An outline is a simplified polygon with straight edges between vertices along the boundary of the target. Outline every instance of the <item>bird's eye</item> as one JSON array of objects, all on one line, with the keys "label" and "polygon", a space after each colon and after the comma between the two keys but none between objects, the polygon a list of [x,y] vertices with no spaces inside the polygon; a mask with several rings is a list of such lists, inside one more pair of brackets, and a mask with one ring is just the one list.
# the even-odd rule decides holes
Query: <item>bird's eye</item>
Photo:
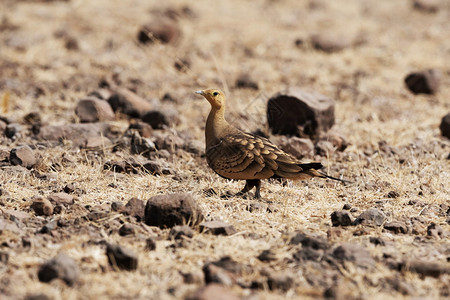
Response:
[{"label": "bird's eye", "polygon": [[214,91],[213,96],[218,96],[220,94],[217,92],[215,92]]}]

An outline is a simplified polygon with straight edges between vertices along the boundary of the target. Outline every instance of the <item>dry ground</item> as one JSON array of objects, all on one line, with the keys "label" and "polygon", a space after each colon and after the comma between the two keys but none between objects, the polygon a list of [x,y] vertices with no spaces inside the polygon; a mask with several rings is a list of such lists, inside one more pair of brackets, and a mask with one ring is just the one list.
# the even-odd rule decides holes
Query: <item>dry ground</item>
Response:
[{"label": "dry ground", "polygon": [[[294,278],[294,284],[288,291],[244,288],[234,284],[230,289],[239,296],[263,299],[296,298],[320,298],[326,288],[338,284],[349,297],[371,299],[418,296],[433,299],[450,297],[450,273],[428,278],[407,270],[393,270],[387,263],[388,259],[400,261],[419,259],[449,265],[450,251],[448,213],[450,194],[449,141],[441,136],[438,127],[441,119],[450,109],[450,2],[441,0],[439,12],[427,13],[414,10],[410,1],[183,1],[120,1],[116,0],[28,1],[0,0],[0,9],[0,96],[8,91],[11,100],[2,115],[19,122],[26,113],[37,111],[46,124],[76,123],[74,108],[78,100],[97,88],[99,80],[116,74],[124,86],[131,88],[162,110],[175,110],[180,120],[172,129],[204,143],[203,131],[209,105],[192,91],[209,87],[222,88],[229,97],[229,119],[248,119],[237,124],[251,130],[262,127],[265,121],[262,105],[265,99],[286,86],[299,86],[330,96],[336,100],[336,130],[350,143],[345,151],[308,158],[322,161],[330,174],[347,178],[354,183],[346,186],[323,180],[288,183],[285,187],[275,182],[263,182],[263,204],[269,203],[274,212],[261,209],[250,212],[246,207],[255,200],[204,195],[204,190],[213,186],[219,194],[240,189],[244,183],[225,181],[207,168],[204,158],[179,151],[165,159],[180,180],[174,180],[173,175],[115,174],[103,169],[103,163],[116,155],[109,149],[91,153],[64,145],[37,147],[41,159],[39,171],[49,175],[43,179],[23,168],[4,166],[0,171],[2,195],[0,209],[30,212],[31,197],[61,191],[66,184],[73,183],[84,192],[77,195],[78,207],[46,219],[64,218],[72,222],[97,204],[107,208],[114,201],[126,202],[134,196],[144,200],[154,195],[186,191],[192,193],[209,219],[221,220],[233,225],[239,233],[231,236],[219,236],[197,233],[183,247],[170,247],[175,242],[167,238],[168,231],[142,226],[144,233],[128,237],[118,236],[114,221],[130,222],[120,214],[111,213],[107,219],[86,225],[90,230],[57,235],[34,234],[37,228],[24,228],[19,235],[4,231],[0,236],[2,251],[9,253],[9,262],[0,264],[0,298],[5,299],[22,299],[27,295],[43,293],[51,299],[181,299],[203,284],[184,284],[180,272],[200,272],[205,262],[217,260],[227,255],[251,270],[239,275],[241,282],[264,281],[265,274],[288,273]],[[368,249],[376,264],[368,269],[357,267],[350,263],[333,270],[308,262],[298,263],[291,257],[299,248],[289,244],[289,236],[298,231],[327,238],[332,246],[345,242],[360,244]],[[346,203],[357,209],[354,216],[371,207],[382,209],[390,221],[421,217],[425,227],[433,222],[445,231],[441,237],[430,237],[425,233],[395,234],[384,229],[358,226],[336,229],[331,226],[330,214]],[[189,6],[193,16],[179,17],[183,37],[176,45],[157,44],[141,45],[136,40],[137,30],[157,12]],[[61,282],[41,283],[36,276],[39,265],[62,251],[75,259],[82,271],[78,282],[71,288]],[[435,67],[443,73],[440,92],[433,96],[414,96],[404,88],[403,79],[407,72]],[[139,255],[139,269],[133,272],[113,271],[108,265],[103,244],[99,240],[117,243],[134,250]],[[348,38],[361,37],[362,43],[331,54],[315,50],[309,44],[310,35],[326,31]],[[235,88],[235,80],[242,73],[247,73],[259,84],[259,91]],[[6,150],[23,143],[36,145],[37,141],[26,135],[14,141],[3,136],[0,148]],[[256,257],[265,249],[271,249],[277,257],[273,262],[261,262]],[[145,238],[150,235],[157,237],[157,250],[145,252]],[[187,72],[179,72],[173,66],[177,59],[191,60]],[[128,120],[119,117],[113,124],[122,132],[128,127]],[[169,92],[177,102],[164,104],[158,100]],[[381,237],[387,245],[377,246],[369,242],[369,237]],[[22,247],[21,236],[32,236],[32,247]],[[67,38],[76,40],[79,49],[66,49]],[[390,190],[399,193],[397,198],[386,198]],[[382,140],[394,151],[379,148]],[[305,41],[299,46],[294,45],[297,38]],[[241,111],[249,106],[256,111]],[[67,156],[72,163],[63,163]]]}]

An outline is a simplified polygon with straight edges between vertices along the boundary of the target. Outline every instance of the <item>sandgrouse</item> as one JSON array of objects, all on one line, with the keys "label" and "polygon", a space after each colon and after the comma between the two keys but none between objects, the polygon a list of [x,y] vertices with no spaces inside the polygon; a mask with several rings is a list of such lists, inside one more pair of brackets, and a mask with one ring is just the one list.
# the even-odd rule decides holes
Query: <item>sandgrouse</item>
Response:
[{"label": "sandgrouse", "polygon": [[223,92],[216,89],[208,89],[195,92],[207,99],[211,106],[211,110],[208,116],[205,129],[206,145],[206,157],[208,165],[219,175],[225,178],[230,179],[246,180],[246,186],[236,195],[244,195],[256,186],[255,198],[259,200],[260,196],[261,179],[276,178],[283,178],[296,180],[314,177],[328,178],[336,180],[344,181],[316,171],[323,167],[321,163],[316,162],[310,163],[301,163],[291,155],[281,150],[268,139],[249,133],[244,132],[234,127],[227,122],[225,118],[225,108],[226,100]]}]

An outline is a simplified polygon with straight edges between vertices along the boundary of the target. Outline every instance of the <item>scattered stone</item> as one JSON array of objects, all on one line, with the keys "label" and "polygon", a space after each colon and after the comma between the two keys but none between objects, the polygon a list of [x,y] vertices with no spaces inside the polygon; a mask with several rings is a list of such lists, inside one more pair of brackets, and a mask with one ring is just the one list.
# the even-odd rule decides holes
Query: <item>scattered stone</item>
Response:
[{"label": "scattered stone", "polygon": [[40,293],[36,294],[27,295],[24,299],[25,300],[50,300],[52,299],[48,296],[44,294]]},{"label": "scattered stone", "polygon": [[111,107],[107,101],[98,99],[94,97],[87,97],[87,98],[80,100],[77,105],[75,109],[75,113],[79,118],[81,123],[86,123],[101,122],[105,121],[114,120],[115,116],[113,111]]},{"label": "scattered stone", "polygon": [[75,184],[73,183],[68,183],[63,189],[64,192],[68,194],[73,193],[75,192],[76,188]]},{"label": "scattered stone", "polygon": [[269,262],[277,260],[275,253],[273,253],[273,251],[269,249],[265,250],[263,250],[257,257],[260,261],[267,262]]},{"label": "scattered stone", "polygon": [[0,263],[2,263],[4,265],[8,264],[9,258],[9,253],[4,251],[0,251]]},{"label": "scattered stone", "polygon": [[143,116],[146,112],[152,109],[152,107],[150,103],[133,92],[125,88],[117,88],[113,94],[107,100],[114,112],[120,112],[124,114],[134,118]]},{"label": "scattered stone", "polygon": [[217,283],[222,284],[226,286],[232,286],[234,282],[235,284],[236,279],[232,273],[226,270],[211,263],[206,263],[202,269],[204,273],[205,282],[208,283]]},{"label": "scattered stone", "polygon": [[400,221],[391,221],[393,222],[389,222],[385,223],[384,228],[385,229],[397,234],[401,233],[404,234],[408,233],[408,229],[405,223]]},{"label": "scattered stone", "polygon": [[191,66],[191,62],[190,59],[186,58],[179,58],[174,62],[174,66],[176,70],[184,73],[188,71],[189,70]]},{"label": "scattered stone", "polygon": [[23,120],[25,124],[30,125],[41,124],[42,122],[41,117],[39,113],[40,112],[31,112],[27,114],[23,117]]},{"label": "scattered stone", "polygon": [[211,263],[226,270],[233,273],[237,274],[241,274],[243,270],[243,265],[239,263],[234,260],[229,256],[223,256],[218,260]]},{"label": "scattered stone", "polygon": [[238,88],[246,88],[256,90],[258,90],[258,84],[254,81],[251,78],[249,74],[241,74],[236,80],[235,86]]},{"label": "scattered stone", "polygon": [[72,286],[76,281],[78,277],[78,267],[75,261],[71,258],[61,253],[52,259],[43,264],[39,269],[38,273],[38,277],[41,282],[49,282],[56,278],[63,280],[67,285]]},{"label": "scattered stone", "polygon": [[374,266],[375,262],[368,251],[362,246],[356,244],[344,243],[334,249],[332,253],[332,256],[339,261],[348,261],[353,263],[358,266],[363,267],[369,267]]},{"label": "scattered stone", "polygon": [[145,205],[144,201],[137,198],[131,198],[127,203],[124,208],[124,213],[127,215],[134,217],[139,221],[140,221],[144,220],[145,216]]},{"label": "scattered stone", "polygon": [[94,209],[93,211],[89,212],[86,216],[86,218],[90,221],[98,221],[105,218],[109,215],[109,212],[105,211],[101,211],[101,210]]},{"label": "scattered stone", "polygon": [[311,247],[302,247],[300,250],[293,254],[293,258],[298,261],[302,262],[307,261],[319,261],[323,258],[324,254],[324,250],[322,249],[315,249]]},{"label": "scattered stone", "polygon": [[211,233],[214,235],[232,235],[238,232],[236,230],[233,226],[221,221],[208,221],[200,224],[200,229],[202,232]]},{"label": "scattered stone", "polygon": [[42,126],[37,137],[38,139],[46,141],[56,141],[63,142],[68,140],[72,142],[72,147],[85,147],[87,143],[89,138],[94,138],[101,139],[108,134],[109,130],[109,125],[105,123],[85,123],[81,124],[71,124],[56,126]]},{"label": "scattered stone", "polygon": [[140,121],[133,121],[135,122],[131,123],[128,129],[129,130],[134,129],[138,131],[140,136],[143,138],[149,138],[152,136],[153,130],[150,124]]},{"label": "scattered stone", "polygon": [[115,201],[111,203],[111,210],[117,212],[124,212],[125,210],[125,206],[122,202],[116,201]]},{"label": "scattered stone", "polygon": [[439,9],[440,1],[438,0],[415,0],[413,5],[414,9],[424,12],[429,13],[434,13],[438,11]]},{"label": "scattered stone", "polygon": [[57,227],[57,222],[55,221],[51,221],[47,223],[39,230],[39,233],[46,234],[51,234],[53,230],[55,230]]},{"label": "scattered stone", "polygon": [[326,33],[322,33],[311,36],[311,43],[314,48],[328,53],[338,52],[352,45],[352,41],[349,39],[339,35]]},{"label": "scattered stone", "polygon": [[153,175],[164,175],[171,174],[174,172],[168,168],[164,168],[158,163],[154,161],[149,160],[140,156],[137,157],[130,157],[126,160],[120,161],[106,161],[103,167],[106,170],[110,170],[114,172],[121,173],[126,173],[137,174],[140,172],[147,172]]},{"label": "scattered stone", "polygon": [[31,169],[37,162],[37,158],[35,152],[27,145],[22,145],[24,146],[19,146],[14,148],[11,150],[9,159],[12,165],[20,165],[28,169]]},{"label": "scattered stone", "polygon": [[192,238],[194,234],[194,232],[189,226],[183,225],[177,225],[179,226],[174,226],[171,230],[169,234],[169,237],[175,239],[181,239],[185,237],[190,238]]},{"label": "scattered stone", "polygon": [[431,262],[416,260],[412,261],[407,261],[400,264],[399,269],[417,273],[423,276],[435,277],[437,278],[444,274],[450,274],[450,268],[446,264],[435,262]]},{"label": "scattered stone", "polygon": [[[133,154],[138,154],[150,156],[148,155],[153,152],[156,151],[156,147],[154,143],[151,139],[142,137],[139,132],[139,131],[135,132],[131,132],[131,142],[130,140],[131,152]],[[145,124],[151,128],[149,124],[143,123]]]},{"label": "scattered stone", "polygon": [[197,290],[191,295],[186,298],[186,300],[239,300],[240,298],[235,295],[228,289],[222,285],[216,283],[212,283],[200,288]]},{"label": "scattered stone", "polygon": [[146,113],[142,116],[142,121],[148,124],[154,129],[162,129],[169,126],[169,122],[167,116],[160,111],[155,110],[151,110]]},{"label": "scattered stone", "polygon": [[369,208],[369,209],[360,214],[354,222],[355,225],[359,225],[359,224],[371,226],[380,226],[385,222],[386,218],[385,214],[381,211],[375,208]]},{"label": "scattered stone", "polygon": [[156,249],[156,242],[154,238],[147,238],[146,241],[146,250],[148,251],[152,251]]},{"label": "scattered stone", "polygon": [[334,147],[331,149],[334,149],[338,151],[343,151],[347,148],[349,144],[344,137],[340,133],[335,130],[331,129],[331,130],[322,135],[321,134],[320,140],[329,142]]},{"label": "scattered stone", "polygon": [[128,223],[124,224],[119,228],[119,235],[121,236],[134,235],[136,232],[136,225]]},{"label": "scattered stone", "polygon": [[334,119],[335,101],[318,93],[313,93],[307,92],[302,89],[293,87],[280,92],[270,98],[267,104],[267,116],[269,128],[273,134],[293,135],[301,137],[304,136],[315,137],[322,131],[326,131],[331,128],[334,123]]},{"label": "scattered stone", "polygon": [[108,244],[106,249],[106,253],[109,263],[112,267],[116,268],[116,267],[120,269],[129,271],[136,270],[138,266],[138,257],[130,250],[124,248],[118,245],[114,245]]},{"label": "scattered stone", "polygon": [[347,298],[344,292],[344,288],[339,285],[334,285],[325,289],[323,295],[324,299],[328,299],[341,300],[347,299]]},{"label": "scattered stone", "polygon": [[369,239],[370,243],[371,243],[377,246],[385,246],[385,242],[382,238],[378,237],[370,237]]},{"label": "scattered stone", "polygon": [[[443,136],[449,139],[450,139],[450,112],[443,117],[439,127],[442,135]],[[449,156],[450,158],[450,153]]]},{"label": "scattered stone", "polygon": [[302,244],[302,247],[309,247],[315,249],[320,249],[325,250],[329,248],[330,246],[328,242],[325,238],[319,237],[308,236],[307,234],[303,233],[298,233],[291,239],[290,243],[291,245],[295,245]]},{"label": "scattered stone", "polygon": [[181,35],[181,30],[177,22],[172,19],[168,18],[158,18],[145,25],[139,30],[138,35],[138,41],[144,44],[151,43],[158,41],[165,44],[174,44],[180,39]]},{"label": "scattered stone", "polygon": [[36,215],[43,216],[49,216],[53,214],[53,212],[54,208],[52,204],[49,200],[41,198],[42,197],[36,197],[33,201],[31,205],[31,208],[35,211]]},{"label": "scattered stone", "polygon": [[316,154],[320,156],[326,157],[335,152],[336,150],[332,143],[328,141],[324,140],[319,140],[315,145],[314,149]]},{"label": "scattered stone", "polygon": [[352,207],[352,205],[348,203],[344,204],[342,209],[345,210],[350,210]]},{"label": "scattered stone", "polygon": [[292,288],[294,281],[290,274],[286,273],[278,273],[280,274],[275,274],[270,276],[267,281],[268,286],[270,290],[280,290],[285,292]]},{"label": "scattered stone", "polygon": [[391,191],[385,196],[388,198],[396,198],[400,196],[401,195],[397,192],[395,191]]},{"label": "scattered stone", "polygon": [[170,228],[176,225],[188,224],[197,225],[203,219],[203,215],[198,205],[190,194],[184,193],[180,193],[176,194],[160,195],[152,197],[148,200],[145,209],[145,223],[150,226],[157,226],[161,228]]},{"label": "scattered stone", "polygon": [[281,149],[299,159],[306,157],[312,157],[314,153],[314,144],[310,139],[297,137],[295,136],[291,137],[287,137],[281,136],[279,143],[278,143]]},{"label": "scattered stone", "polygon": [[431,237],[437,238],[441,238],[444,237],[444,231],[442,227],[435,223],[431,223],[427,228],[427,235]]},{"label": "scattered stone", "polygon": [[186,284],[198,284],[202,285],[204,282],[204,273],[199,270],[192,272],[180,272],[180,273],[183,278],[183,282]]},{"label": "scattered stone", "polygon": [[54,193],[48,196],[49,201],[56,205],[56,204],[65,205],[70,205],[74,204],[74,198],[73,196],[63,192],[57,192],[59,193]]},{"label": "scattered stone", "polygon": [[353,224],[353,222],[352,217],[348,211],[342,210],[340,211],[336,211],[331,214],[331,219],[333,227],[334,226],[352,226]]},{"label": "scattered stone", "polygon": [[438,90],[440,84],[441,78],[441,74],[438,70],[434,69],[427,70],[421,71],[408,74],[405,79],[405,83],[409,90],[414,94],[435,94]]},{"label": "scattered stone", "polygon": [[4,132],[5,136],[10,139],[15,140],[17,140],[21,135],[22,127],[20,124],[14,123],[9,123],[11,124],[7,124],[5,129]]}]

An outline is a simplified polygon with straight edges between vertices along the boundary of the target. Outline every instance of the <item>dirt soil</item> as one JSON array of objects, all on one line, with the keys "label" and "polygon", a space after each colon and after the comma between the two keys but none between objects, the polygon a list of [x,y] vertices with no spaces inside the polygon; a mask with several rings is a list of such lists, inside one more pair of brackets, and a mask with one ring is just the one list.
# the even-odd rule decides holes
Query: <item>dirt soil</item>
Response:
[{"label": "dirt soil", "polygon": [[[450,141],[441,135],[439,127],[442,117],[450,111],[450,1],[419,1],[438,8],[417,8],[409,0],[282,1],[141,1],[96,0],[38,1],[0,0],[0,126],[0,279],[0,299],[185,299],[212,281],[223,285],[229,298],[256,299],[400,299],[404,298],[439,299],[450,298]],[[336,101],[333,136],[339,136],[337,144],[323,139],[302,161],[322,161],[328,174],[352,181],[348,184],[322,179],[295,182],[263,181],[261,200],[231,196],[243,187],[244,182],[221,179],[207,166],[204,154],[204,127],[210,105],[193,91],[209,88],[223,89],[228,97],[227,119],[243,130],[267,132],[265,107],[267,99],[284,88],[294,86],[326,95]],[[112,88],[132,91],[166,120],[138,133],[127,128],[132,124],[140,124],[137,117],[116,111],[112,119],[94,125],[95,138],[85,140],[84,131],[63,139],[43,137],[43,129],[80,123],[81,117],[75,111],[79,101],[92,93],[107,100]],[[169,228],[145,225],[143,206],[131,213],[122,207],[135,197],[145,202],[155,195],[190,193],[208,221],[219,220],[235,227],[227,234],[206,233],[190,222],[192,232],[185,228],[178,234]],[[440,88],[434,95],[412,94],[403,81],[410,72],[436,68],[440,74]],[[38,273],[43,264],[63,252],[72,262],[65,271],[74,277],[42,282]],[[137,261],[137,269],[128,271],[108,262],[106,251],[108,244],[125,247]],[[162,39],[139,42],[138,31],[150,22],[167,26]],[[321,34],[335,46],[321,51],[313,41]],[[249,76],[243,85],[236,83],[242,74]],[[137,137],[145,151],[136,150]],[[100,136],[100,126],[109,127]],[[280,137],[269,135],[270,140],[279,141]],[[210,261],[219,267],[210,269]]]}]

